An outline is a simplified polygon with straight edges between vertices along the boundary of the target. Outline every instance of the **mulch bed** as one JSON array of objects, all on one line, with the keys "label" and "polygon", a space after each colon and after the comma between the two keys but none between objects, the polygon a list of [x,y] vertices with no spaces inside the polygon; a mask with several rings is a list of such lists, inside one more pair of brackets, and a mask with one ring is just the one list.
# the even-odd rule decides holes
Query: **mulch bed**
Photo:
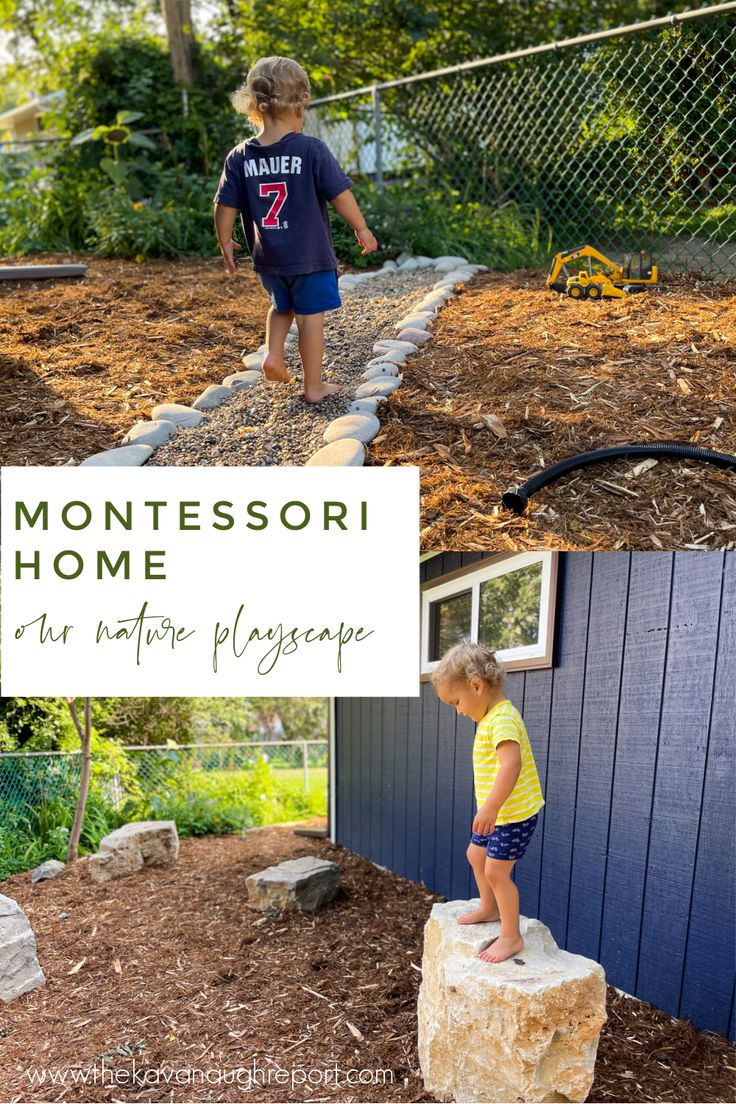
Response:
[{"label": "mulch bed", "polygon": [[117,446],[135,421],[150,418],[152,408],[163,402],[191,403],[209,385],[242,368],[241,353],[255,350],[264,339],[268,299],[249,266],[244,265],[236,278],[228,278],[220,259],[133,262],[76,256],[33,256],[27,263],[88,262],[90,271],[84,279],[0,282],[0,373],[5,397],[0,412],[0,457],[5,465],[59,465],[77,463],[93,453]]},{"label": "mulch bed", "polygon": [[719,549],[736,547],[736,480],[733,473],[704,464],[664,459],[642,473],[631,460],[597,465],[564,477],[534,495],[526,515],[517,517],[501,507],[501,494],[543,468],[577,453],[616,444],[676,440],[736,454],[736,284],[709,284],[691,277],[670,279],[661,290],[598,302],[575,302],[546,290],[541,272],[481,275],[438,316],[434,340],[407,363],[404,386],[392,398],[385,433],[371,447],[372,463],[421,465],[423,549],[504,550],[544,547],[590,549]]},{"label": "mulch bed", "polygon": [[[0,1010],[0,1098],[6,1101],[234,1101],[246,1098],[259,1101],[429,1101],[417,1069],[416,1012],[423,925],[437,896],[325,840],[296,836],[289,828],[255,830],[250,836],[183,840],[177,867],[153,870],[103,885],[91,884],[81,861],[52,881],[32,886],[26,874],[1,882],[0,890],[19,901],[33,925],[47,984]],[[730,1101],[733,1097],[734,1048],[719,1036],[702,1032],[609,988],[609,1019],[602,1034],[591,1101]],[[296,1085],[254,1085],[246,1092],[236,1086],[166,1083],[148,1087],[72,1084],[29,1088],[27,1067],[85,1070],[104,1057],[107,1070],[167,1071],[259,1069],[310,1072],[338,1068],[342,1082]],[[335,902],[315,915],[289,913],[272,919],[245,906],[245,876],[277,861],[306,854],[334,859],[342,869],[342,890]],[[394,1083],[351,1088],[343,1083],[346,1070],[391,1070]]]}]

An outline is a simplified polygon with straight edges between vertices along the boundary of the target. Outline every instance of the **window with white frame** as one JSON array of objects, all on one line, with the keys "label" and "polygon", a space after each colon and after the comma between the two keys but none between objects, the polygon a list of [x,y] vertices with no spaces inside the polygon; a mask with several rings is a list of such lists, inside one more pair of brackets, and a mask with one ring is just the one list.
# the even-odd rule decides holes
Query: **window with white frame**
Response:
[{"label": "window with white frame", "polygon": [[555,552],[533,552],[515,555],[484,563],[447,581],[427,585],[422,592],[422,674],[429,674],[449,648],[462,641],[479,642],[492,649],[509,670],[552,666],[557,557]]}]

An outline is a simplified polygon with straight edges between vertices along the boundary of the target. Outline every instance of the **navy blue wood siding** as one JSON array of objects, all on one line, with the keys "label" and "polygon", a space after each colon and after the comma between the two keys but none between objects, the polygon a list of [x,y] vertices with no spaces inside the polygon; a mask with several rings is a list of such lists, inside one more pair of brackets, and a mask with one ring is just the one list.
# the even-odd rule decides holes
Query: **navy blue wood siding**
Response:
[{"label": "navy blue wood siding", "polygon": [[[562,947],[601,962],[614,985],[698,1026],[734,1037],[734,935],[736,931],[734,777],[736,750],[736,553],[651,553],[568,553],[560,556],[555,661],[553,669],[510,674],[506,690],[525,717],[546,800],[536,834],[516,873],[523,914],[542,918]],[[427,682],[416,699],[338,699],[336,707],[336,838],[341,844],[450,898],[467,898],[477,893],[465,855],[474,811],[471,754],[475,725],[439,702]],[[481,554],[447,553],[420,566],[422,582],[486,558]]]}]

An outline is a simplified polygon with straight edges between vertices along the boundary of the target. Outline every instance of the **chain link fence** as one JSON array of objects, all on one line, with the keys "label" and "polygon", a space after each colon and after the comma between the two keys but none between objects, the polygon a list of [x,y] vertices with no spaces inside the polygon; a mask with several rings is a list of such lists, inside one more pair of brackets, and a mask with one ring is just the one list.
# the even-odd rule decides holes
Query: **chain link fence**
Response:
[{"label": "chain link fence", "polygon": [[730,3],[552,44],[313,101],[303,129],[325,141],[350,173],[372,179],[379,191],[400,180],[443,189],[449,204],[476,204],[478,213],[514,209],[538,219],[546,245],[551,253],[590,244],[618,260],[621,254],[650,249],[661,272],[699,272],[714,278],[736,277],[736,3]]},{"label": "chain link fence", "polygon": [[[198,745],[118,747],[116,759],[93,760],[91,792],[118,811],[129,797],[138,801],[153,798],[160,800],[174,794],[179,798],[188,791],[197,791],[205,778],[215,789],[219,780],[230,782],[252,776],[259,764],[267,764],[276,778],[286,779],[309,791],[310,787],[327,783],[327,740],[202,744]],[[51,800],[74,804],[78,795],[81,772],[81,752],[0,753],[0,825],[6,814],[35,809]]]}]

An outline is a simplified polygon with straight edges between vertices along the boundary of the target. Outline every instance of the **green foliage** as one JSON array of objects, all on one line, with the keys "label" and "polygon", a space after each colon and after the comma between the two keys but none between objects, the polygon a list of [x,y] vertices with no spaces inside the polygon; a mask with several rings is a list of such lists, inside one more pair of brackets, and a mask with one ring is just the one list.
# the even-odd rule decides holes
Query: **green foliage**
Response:
[{"label": "green foliage", "polygon": [[[125,822],[152,818],[175,820],[180,837],[239,832],[255,825],[270,824],[325,814],[327,806],[327,772],[325,768],[310,769],[310,790],[305,793],[301,770],[273,770],[263,758],[257,758],[245,770],[191,770],[191,761],[174,748],[137,770],[132,753],[125,754],[119,747],[104,748],[96,746],[79,855],[96,852],[101,838]],[[31,868],[50,857],[65,861],[75,802],[70,798],[36,796],[31,803],[0,806],[0,879]],[[140,754],[151,760],[151,753]]]},{"label": "green foliage", "polygon": [[[220,159],[237,140],[239,119],[228,99],[234,78],[211,53],[201,47],[195,56],[195,85],[188,91],[186,109],[181,90],[173,81],[167,47],[158,37],[138,31],[81,40],[68,49],[57,77],[67,96],[52,120],[61,132],[76,135],[90,130],[99,132],[99,126],[116,118],[121,109],[136,117],[137,133],[152,142],[151,159],[165,166],[178,165],[192,172],[208,175],[221,169]],[[98,154],[93,145],[67,151],[70,157],[80,154],[82,167],[94,166]]]},{"label": "green foliage", "polygon": [[[49,798],[32,807],[28,806],[10,811],[4,807],[0,832],[0,880],[16,873],[31,869],[47,859],[66,861],[68,842],[75,811],[74,803]],[[80,855],[94,853],[103,837],[123,822],[111,807],[91,792],[87,803],[79,851]]]},{"label": "green foliage", "polygon": [[[407,181],[387,183],[380,192],[372,184],[359,187],[359,200],[369,225],[378,239],[381,255],[394,255],[403,250],[420,255],[435,256],[446,254],[463,256],[473,262],[504,270],[542,264],[551,243],[549,231],[544,232],[537,212],[512,202],[498,208],[470,199],[469,188],[463,192],[444,181],[426,182],[418,178]],[[344,254],[349,244],[336,228],[336,245]],[[353,263],[375,263],[375,254]]]},{"label": "green foliage", "polygon": [[0,722],[3,726],[7,746],[1,750],[13,750],[21,748],[26,751],[52,750],[60,748],[63,741],[69,738],[76,738],[76,732],[65,701],[59,698],[0,698]]}]

